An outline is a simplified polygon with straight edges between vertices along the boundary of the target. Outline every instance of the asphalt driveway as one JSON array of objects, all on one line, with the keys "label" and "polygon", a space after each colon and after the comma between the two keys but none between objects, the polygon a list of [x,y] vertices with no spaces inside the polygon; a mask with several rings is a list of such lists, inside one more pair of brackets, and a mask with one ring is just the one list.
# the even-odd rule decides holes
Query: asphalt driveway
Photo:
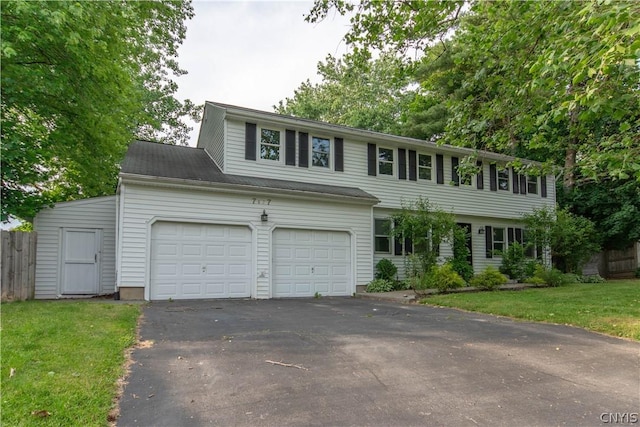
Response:
[{"label": "asphalt driveway", "polygon": [[640,408],[640,344],[563,326],[526,323],[448,309],[347,298],[324,298],[289,300],[227,300],[153,303],[145,307],[140,339],[148,343],[134,351],[131,373],[120,404],[121,410],[118,426],[201,426],[208,425],[309,426],[313,425],[352,426],[489,426],[614,425],[614,419],[631,425]]}]

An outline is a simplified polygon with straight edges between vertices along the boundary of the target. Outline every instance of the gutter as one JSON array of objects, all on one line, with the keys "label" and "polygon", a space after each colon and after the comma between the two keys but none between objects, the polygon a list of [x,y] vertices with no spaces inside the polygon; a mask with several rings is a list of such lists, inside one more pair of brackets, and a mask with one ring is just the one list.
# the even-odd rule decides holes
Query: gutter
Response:
[{"label": "gutter", "polygon": [[369,197],[361,197],[341,195],[299,190],[285,189],[240,184],[184,179],[180,178],[164,177],[134,174],[121,172],[119,175],[123,183],[135,183],[160,186],[183,189],[191,189],[206,190],[230,194],[243,194],[255,196],[257,192],[260,196],[269,195],[316,201],[320,198],[338,201],[345,203],[373,206],[379,203],[379,199],[373,196]]}]

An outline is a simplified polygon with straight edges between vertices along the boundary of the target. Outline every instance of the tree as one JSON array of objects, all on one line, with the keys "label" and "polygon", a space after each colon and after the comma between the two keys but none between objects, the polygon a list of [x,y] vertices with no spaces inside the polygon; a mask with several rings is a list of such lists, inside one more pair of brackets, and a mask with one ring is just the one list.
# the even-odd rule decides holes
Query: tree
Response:
[{"label": "tree", "polygon": [[374,60],[356,55],[348,55],[341,59],[337,59],[330,55],[322,62],[318,63],[318,73],[322,78],[322,82],[314,85],[308,80],[300,85],[294,92],[294,96],[278,103],[274,110],[278,113],[317,120],[385,133],[401,133],[401,112],[406,110],[415,95],[409,86],[411,81],[405,73],[401,61],[391,56],[385,56]]},{"label": "tree", "polygon": [[[500,2],[473,1],[467,2],[438,1],[422,3],[409,1],[383,2],[364,0],[355,5],[342,0],[317,1],[307,18],[313,22],[321,20],[332,9],[351,15],[352,28],[345,38],[358,53],[378,50],[407,59],[413,52],[413,61],[422,64],[423,73],[419,76],[423,91],[430,100],[447,108],[447,125],[440,141],[460,145],[490,149],[508,154],[546,160],[564,167],[564,186],[569,189],[581,181],[634,178],[640,182],[640,25],[640,3],[629,1],[605,2],[550,1],[526,2],[512,0]],[[429,70],[433,63],[442,58],[439,68]]]},{"label": "tree", "polygon": [[177,48],[186,35],[185,20],[194,16],[190,2],[174,1],[142,2],[124,1],[68,2],[23,1],[13,0],[0,3],[2,18],[1,110],[2,118],[2,221],[12,216],[30,220],[40,208],[52,202],[114,193],[119,163],[127,146],[135,137],[173,143],[186,143],[189,128],[182,119],[199,111],[190,101],[180,102],[174,98],[177,87],[172,78],[183,73],[176,62]]},{"label": "tree", "polygon": [[604,249],[625,249],[640,239],[640,187],[634,179],[629,178],[625,180],[605,180],[598,183],[591,183],[579,186],[569,192],[558,192],[558,202],[573,214],[582,216],[591,220],[602,237]]},{"label": "tree", "polygon": [[[537,209],[532,213],[523,216],[530,242],[540,248],[550,248],[553,264],[565,272],[581,274],[581,268],[589,259],[592,255],[600,250],[600,237],[596,231],[594,223],[586,218],[574,215],[565,209],[559,209],[555,212],[546,207],[541,209]],[[546,265],[549,260],[545,260]]]},{"label": "tree", "polygon": [[392,216],[393,228],[392,233],[396,239],[411,239],[413,246],[413,255],[419,257],[421,274],[427,272],[436,265],[440,246],[444,242],[453,242],[454,231],[458,228],[453,214],[442,210],[425,198],[419,198],[415,201],[403,204],[402,210]]}]

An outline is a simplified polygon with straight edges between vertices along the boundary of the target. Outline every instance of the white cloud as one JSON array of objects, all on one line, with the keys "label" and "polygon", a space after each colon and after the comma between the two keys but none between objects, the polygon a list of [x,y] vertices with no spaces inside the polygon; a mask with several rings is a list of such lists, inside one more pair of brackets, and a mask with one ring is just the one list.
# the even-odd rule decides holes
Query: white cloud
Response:
[{"label": "white cloud", "polygon": [[[179,90],[176,96],[180,99],[188,98],[199,105],[209,100],[267,111],[287,96],[291,97],[301,82],[307,79],[317,81],[317,63],[325,58],[327,54],[342,56],[347,50],[342,38],[348,29],[348,19],[340,16],[331,16],[321,23],[313,24],[304,21],[304,16],[312,8],[312,2],[292,2],[270,1],[238,2],[194,1],[195,17],[187,23],[188,29],[186,39],[179,52],[179,65],[188,71],[187,75],[178,78]],[[191,144],[195,145],[198,124],[195,124]]]}]

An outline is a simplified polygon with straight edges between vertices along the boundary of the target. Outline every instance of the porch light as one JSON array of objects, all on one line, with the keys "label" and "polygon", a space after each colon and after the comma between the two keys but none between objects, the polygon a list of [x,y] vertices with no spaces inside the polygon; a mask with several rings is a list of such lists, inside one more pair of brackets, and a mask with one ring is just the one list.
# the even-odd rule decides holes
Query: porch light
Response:
[{"label": "porch light", "polygon": [[266,210],[263,209],[263,212],[260,217],[262,222],[265,223],[268,221],[268,213],[267,215]]},{"label": "porch light", "polygon": [[484,227],[480,227],[478,231],[478,235],[479,234],[481,235],[485,233],[485,231]]}]

